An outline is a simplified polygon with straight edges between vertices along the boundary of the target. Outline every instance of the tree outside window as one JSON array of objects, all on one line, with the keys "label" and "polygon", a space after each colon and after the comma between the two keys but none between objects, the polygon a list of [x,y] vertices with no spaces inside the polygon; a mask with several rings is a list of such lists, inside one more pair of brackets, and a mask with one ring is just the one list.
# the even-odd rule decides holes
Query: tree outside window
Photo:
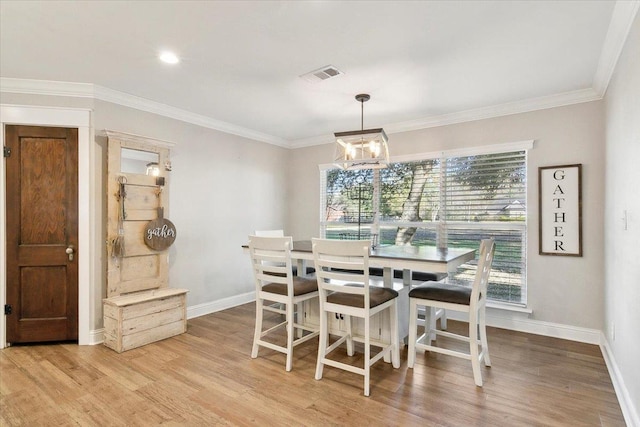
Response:
[{"label": "tree outside window", "polygon": [[[351,239],[375,239],[381,244],[412,245],[436,245],[443,242],[448,246],[478,248],[481,238],[492,237],[496,238],[496,255],[489,288],[489,298],[498,301],[520,304],[526,304],[525,268],[526,264],[526,151],[511,152],[452,157],[393,163],[386,169],[348,171],[337,169],[326,170],[324,201],[325,214],[322,223],[326,238]],[[471,280],[475,271],[472,263],[462,267],[451,280],[463,282]]]}]

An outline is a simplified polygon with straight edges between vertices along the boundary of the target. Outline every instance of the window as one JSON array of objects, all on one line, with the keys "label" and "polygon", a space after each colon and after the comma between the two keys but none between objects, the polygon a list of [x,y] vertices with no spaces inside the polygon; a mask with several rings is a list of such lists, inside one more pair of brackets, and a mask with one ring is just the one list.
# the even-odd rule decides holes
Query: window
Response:
[{"label": "window", "polygon": [[[403,244],[478,248],[481,238],[494,237],[496,241],[496,254],[490,279],[488,298],[493,301],[526,306],[526,148],[531,148],[529,143],[486,148],[485,152],[455,153],[440,153],[392,163],[387,169],[346,171],[332,168],[325,169],[322,174],[321,231],[326,238],[347,239],[372,239],[375,244]],[[450,280],[465,283],[472,281],[475,273],[475,262],[462,265]]]}]

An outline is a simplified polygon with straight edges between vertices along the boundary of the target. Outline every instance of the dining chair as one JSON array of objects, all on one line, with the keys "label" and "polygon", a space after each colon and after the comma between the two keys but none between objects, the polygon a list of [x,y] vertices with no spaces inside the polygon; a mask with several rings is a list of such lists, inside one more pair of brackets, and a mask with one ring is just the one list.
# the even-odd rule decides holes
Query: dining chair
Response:
[{"label": "dining chair", "polygon": [[[253,235],[260,237],[284,237],[284,230],[280,229],[274,229],[272,230],[255,230]],[[308,275],[314,273],[315,271],[314,267],[305,267],[305,273],[302,273]],[[298,275],[297,265],[292,265],[292,269],[294,276]]]},{"label": "dining chair", "polygon": [[[268,348],[286,354],[286,371],[290,371],[292,367],[292,360],[294,347],[315,337],[319,332],[317,328],[306,326],[299,323],[301,314],[296,312],[297,305],[318,296],[317,281],[312,278],[294,276],[291,267],[291,253],[292,237],[261,237],[255,236],[249,236],[249,250],[256,290],[256,322],[251,357],[256,359],[260,346]],[[286,317],[283,321],[263,331],[264,311],[282,314]],[[286,345],[282,346],[272,342],[275,336],[274,332],[285,325],[286,328]],[[296,330],[301,332],[295,337]],[[265,339],[269,334],[270,342]],[[274,307],[273,303],[280,305]]]},{"label": "dining chair", "polygon": [[[320,319],[320,335],[315,380],[322,379],[324,366],[327,365],[364,376],[364,396],[370,396],[370,367],[381,358],[391,359],[394,369],[400,366],[399,355],[398,320],[397,308],[398,292],[390,288],[370,285],[369,274],[369,252],[371,245],[370,240],[357,240],[351,241],[319,239],[313,239],[312,244],[319,295]],[[354,356],[354,342],[364,343],[364,368],[346,363],[330,358],[330,354],[345,342],[348,356]],[[389,311],[389,342],[372,338],[370,325],[372,318],[385,310]],[[332,314],[344,315],[346,331],[330,331],[341,334],[338,340],[329,346],[330,334],[328,316]],[[354,317],[363,319],[363,329],[364,337],[355,335],[352,321]],[[371,356],[372,346],[382,349],[377,353]]]},{"label": "dining chair", "polygon": [[255,230],[254,235],[260,237],[284,237],[284,230],[280,229],[275,229],[273,230]]},{"label": "dining chair", "polygon": [[[409,369],[414,367],[416,355],[416,350],[425,350],[462,358],[471,361],[475,384],[481,387],[483,383],[480,367],[480,362],[484,361],[485,366],[491,366],[486,331],[485,318],[487,285],[495,250],[494,238],[482,240],[475,278],[471,287],[437,282],[428,282],[412,289],[409,293],[409,329],[408,362]],[[451,310],[468,313],[469,319],[468,336],[456,334],[436,329],[436,321],[430,308]],[[451,338],[469,343],[469,352],[456,351],[443,347],[431,345],[432,338],[438,335]],[[418,306],[425,306],[425,320],[424,333],[417,338]]]},{"label": "dining chair", "polygon": [[[438,282],[442,281],[448,277],[448,273],[440,273],[426,272],[412,271],[411,279],[414,281],[423,282],[433,281]],[[435,317],[433,319],[434,322],[440,321],[440,329],[445,330],[447,329],[447,317],[445,309],[436,309],[433,313]],[[402,270],[394,270],[394,277],[398,277],[402,278]],[[435,339],[435,335],[431,337]]]}]

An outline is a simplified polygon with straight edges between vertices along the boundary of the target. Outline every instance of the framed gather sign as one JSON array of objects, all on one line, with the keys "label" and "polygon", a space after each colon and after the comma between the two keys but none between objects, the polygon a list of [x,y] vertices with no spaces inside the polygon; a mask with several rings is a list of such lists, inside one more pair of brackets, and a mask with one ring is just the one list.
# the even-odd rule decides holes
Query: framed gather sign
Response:
[{"label": "framed gather sign", "polygon": [[539,255],[548,255],[582,256],[582,215],[581,180],[582,164],[577,164],[555,166],[539,167]]}]

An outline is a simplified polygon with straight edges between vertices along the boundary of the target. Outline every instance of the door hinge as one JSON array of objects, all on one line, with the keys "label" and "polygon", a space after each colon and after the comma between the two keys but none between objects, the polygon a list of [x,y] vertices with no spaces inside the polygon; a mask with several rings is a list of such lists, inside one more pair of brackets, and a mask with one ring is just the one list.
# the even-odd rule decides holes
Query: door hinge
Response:
[{"label": "door hinge", "polygon": [[7,158],[11,156],[11,148],[4,146],[3,149],[3,157]]},{"label": "door hinge", "polygon": [[12,314],[12,306],[9,304],[5,304],[4,309],[4,313],[5,315],[9,315]]}]

